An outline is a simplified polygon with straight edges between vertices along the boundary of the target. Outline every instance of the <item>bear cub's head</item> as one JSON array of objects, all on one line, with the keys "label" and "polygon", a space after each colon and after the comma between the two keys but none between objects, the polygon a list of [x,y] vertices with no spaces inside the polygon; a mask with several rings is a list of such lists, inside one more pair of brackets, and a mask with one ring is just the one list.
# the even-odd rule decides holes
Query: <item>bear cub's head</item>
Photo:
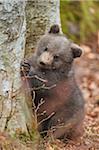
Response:
[{"label": "bear cub's head", "polygon": [[66,68],[66,66],[71,65],[75,57],[80,57],[82,53],[82,49],[76,44],[75,44],[66,38],[64,35],[60,34],[60,30],[58,25],[53,25],[50,29],[48,33],[43,36],[42,37],[38,43],[37,48],[35,54],[38,67],[42,69],[53,70],[58,70],[63,67]]}]

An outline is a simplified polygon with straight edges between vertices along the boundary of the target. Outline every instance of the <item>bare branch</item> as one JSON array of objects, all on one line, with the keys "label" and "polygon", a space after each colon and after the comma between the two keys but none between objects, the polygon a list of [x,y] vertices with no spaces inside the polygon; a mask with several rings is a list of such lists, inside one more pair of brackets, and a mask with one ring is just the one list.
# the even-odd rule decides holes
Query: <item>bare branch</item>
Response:
[{"label": "bare branch", "polygon": [[38,123],[38,125],[39,125],[50,118],[56,113],[54,112],[52,112],[49,116],[43,119],[43,120]]},{"label": "bare branch", "polygon": [[[38,80],[43,82],[46,83],[49,81],[43,79],[42,78],[37,76],[38,75],[30,76],[24,74],[24,77],[28,79],[34,78],[38,79]],[[22,71],[23,71],[23,70],[22,69]]]},{"label": "bare branch", "polygon": [[48,83],[48,81],[41,78],[36,75],[34,77],[39,80],[46,83],[47,81]]},{"label": "bare branch", "polygon": [[41,113],[36,115],[39,116],[37,117],[42,116],[46,114],[46,110]]},{"label": "bare branch", "polygon": [[40,106],[44,104],[45,101],[43,99],[43,97],[40,101],[40,102],[35,110],[36,114],[38,110],[39,110]]},{"label": "bare branch", "polygon": [[33,91],[36,90],[34,91],[42,89],[49,90],[57,86],[55,85],[57,84],[55,84],[51,86],[45,86],[45,84],[43,84],[43,85],[38,87],[30,88],[32,92],[33,89]]}]

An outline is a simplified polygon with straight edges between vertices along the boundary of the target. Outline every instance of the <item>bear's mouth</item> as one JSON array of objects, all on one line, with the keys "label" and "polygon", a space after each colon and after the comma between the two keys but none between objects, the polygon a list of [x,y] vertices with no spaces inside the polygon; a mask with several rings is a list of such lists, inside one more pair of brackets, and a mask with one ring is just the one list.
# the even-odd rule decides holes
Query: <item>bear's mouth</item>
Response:
[{"label": "bear's mouth", "polygon": [[41,63],[42,64],[38,64],[38,68],[42,70],[57,70],[57,68],[55,66],[51,65],[49,65]]},{"label": "bear's mouth", "polygon": [[54,67],[50,66],[45,66],[47,67],[41,67],[39,68],[43,71],[56,71],[57,69],[57,68],[53,66]]}]

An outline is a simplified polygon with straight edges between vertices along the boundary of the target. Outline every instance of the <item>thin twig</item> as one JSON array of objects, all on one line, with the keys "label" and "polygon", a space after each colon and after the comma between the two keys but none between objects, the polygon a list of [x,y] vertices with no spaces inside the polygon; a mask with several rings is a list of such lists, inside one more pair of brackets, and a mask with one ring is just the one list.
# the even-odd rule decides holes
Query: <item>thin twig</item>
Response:
[{"label": "thin twig", "polygon": [[46,114],[46,110],[41,113],[36,115],[39,116],[37,117],[42,116]]},{"label": "thin twig", "polygon": [[48,81],[41,78],[36,75],[34,77],[39,80],[43,82],[48,82]]},{"label": "thin twig", "polygon": [[36,90],[34,91],[42,89],[49,90],[57,86],[55,85],[57,84],[55,84],[51,86],[45,86],[45,84],[42,85],[42,86],[30,88],[32,92],[33,89],[33,91]]},{"label": "thin twig", "polygon": [[38,75],[30,76],[25,75],[25,78],[32,79],[30,78],[35,78],[39,80],[40,81],[44,82],[45,83],[49,82],[48,81],[43,79],[42,78],[37,76]]},{"label": "thin twig", "polygon": [[45,85],[45,84],[42,85],[38,87],[34,87],[30,89],[34,90],[37,90],[44,89]]},{"label": "thin twig", "polygon": [[52,112],[51,115],[50,115],[44,119],[39,122],[38,125],[39,125],[50,118],[56,113],[54,112]]},{"label": "thin twig", "polygon": [[38,110],[39,110],[40,106],[44,104],[45,101],[43,99],[43,97],[40,101],[40,102],[35,110],[36,114]]},{"label": "thin twig", "polygon": [[35,93],[34,89],[32,92],[33,92],[33,96],[32,101],[34,109],[36,108],[34,101],[36,96]]}]

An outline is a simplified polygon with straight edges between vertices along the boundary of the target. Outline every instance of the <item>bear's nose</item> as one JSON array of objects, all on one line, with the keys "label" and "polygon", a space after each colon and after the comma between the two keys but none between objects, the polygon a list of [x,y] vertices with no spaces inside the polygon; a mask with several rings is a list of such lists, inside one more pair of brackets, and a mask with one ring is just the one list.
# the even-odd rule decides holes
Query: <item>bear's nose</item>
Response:
[{"label": "bear's nose", "polygon": [[40,61],[40,65],[45,66],[46,64],[44,62]]},{"label": "bear's nose", "polygon": [[38,60],[39,60],[39,63],[41,67],[50,66],[51,66],[51,65],[53,61],[53,57],[51,53],[47,52],[43,52],[40,56]]}]

